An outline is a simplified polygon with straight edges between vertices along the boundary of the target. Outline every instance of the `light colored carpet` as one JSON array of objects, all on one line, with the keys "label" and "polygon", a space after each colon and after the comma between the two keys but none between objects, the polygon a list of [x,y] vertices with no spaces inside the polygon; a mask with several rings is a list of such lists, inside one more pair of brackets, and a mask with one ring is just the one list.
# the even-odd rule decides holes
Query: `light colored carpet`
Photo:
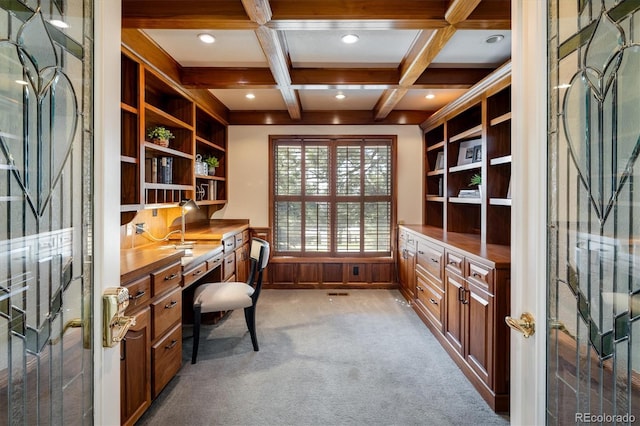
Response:
[{"label": "light colored carpet", "polygon": [[253,352],[242,311],[235,311],[217,326],[203,326],[197,365],[190,364],[192,327],[184,327],[183,368],[163,391],[140,421],[141,425],[469,425],[509,424],[506,417],[495,414],[475,390],[400,294],[394,290],[348,290],[348,296],[329,296],[326,290],[265,290],[260,297],[256,315],[260,352]]}]

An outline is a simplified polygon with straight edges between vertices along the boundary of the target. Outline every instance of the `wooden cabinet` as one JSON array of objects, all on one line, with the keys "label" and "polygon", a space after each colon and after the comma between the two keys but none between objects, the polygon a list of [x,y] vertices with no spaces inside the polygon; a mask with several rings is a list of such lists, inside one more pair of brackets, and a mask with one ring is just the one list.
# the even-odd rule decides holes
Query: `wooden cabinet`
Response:
[{"label": "wooden cabinet", "polygon": [[[132,220],[138,210],[163,207],[174,207],[183,199],[194,199],[202,206],[212,206],[215,210],[226,203],[226,154],[227,134],[226,125],[212,115],[201,97],[196,101],[189,92],[176,83],[167,79],[142,57],[124,47],[121,56],[121,76],[122,80],[121,105],[121,223],[127,223]],[[169,146],[162,146],[151,141],[147,136],[148,131],[155,126],[161,126],[171,131],[174,136],[169,142]],[[215,155],[219,162],[214,175],[196,173],[196,161]]]},{"label": "wooden cabinet", "polygon": [[[424,173],[425,184],[424,209],[424,224],[440,228],[448,232],[452,232],[478,235],[483,243],[510,245],[510,210],[511,142],[510,138],[511,98],[510,78],[511,66],[508,62],[469,90],[461,97],[434,114],[423,124],[425,144]],[[470,182],[475,174],[480,176],[482,183],[478,188]]]},{"label": "wooden cabinet", "polygon": [[415,297],[415,289],[416,285],[415,270],[416,240],[412,233],[402,230],[398,231],[398,266],[400,290],[404,297],[411,302]]},{"label": "wooden cabinet", "polygon": [[136,324],[127,333],[121,347],[121,424],[134,424],[149,406],[153,400],[180,368],[182,360],[181,314],[182,296],[180,285],[182,281],[181,264],[170,257],[167,262],[160,262],[151,269],[143,269],[130,275],[120,284],[129,290],[130,302],[125,314],[136,317]]},{"label": "wooden cabinet", "polygon": [[136,321],[135,325],[130,328],[120,345],[121,353],[120,373],[121,377],[121,422],[125,425],[133,425],[150,405],[152,400],[151,393],[150,333],[150,309],[146,307],[133,315]]},{"label": "wooden cabinet", "polygon": [[[445,232],[442,228],[422,225],[404,225],[399,228],[398,259],[401,291],[413,305],[414,309],[491,407],[497,411],[509,411],[509,330],[503,319],[509,313],[510,289],[510,251],[508,246],[482,243],[478,235],[473,235]],[[406,255],[408,241],[415,241],[416,252],[413,276]],[[415,292],[407,292],[403,280],[414,280]]]}]

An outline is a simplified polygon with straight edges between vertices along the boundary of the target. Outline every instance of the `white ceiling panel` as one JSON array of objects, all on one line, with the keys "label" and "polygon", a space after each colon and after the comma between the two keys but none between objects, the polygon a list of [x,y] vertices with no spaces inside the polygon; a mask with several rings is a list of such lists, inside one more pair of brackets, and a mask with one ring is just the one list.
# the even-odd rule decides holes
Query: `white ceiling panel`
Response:
[{"label": "white ceiling panel", "polygon": [[[394,108],[400,110],[410,110],[437,111],[466,92],[466,89],[410,89]],[[424,97],[428,95],[431,94],[435,96],[433,99],[427,99]]]},{"label": "white ceiling panel", "polygon": [[[268,67],[267,62],[254,31],[250,30],[166,30],[146,29],[145,32],[182,66],[187,67]],[[217,39],[213,44],[202,43],[197,36],[202,33],[212,34]]]},{"label": "white ceiling panel", "polygon": [[[285,31],[285,37],[293,67],[387,67],[394,68],[398,66],[419,32],[415,30],[390,30],[384,31],[366,30],[350,31],[346,30],[306,31],[296,31]],[[341,41],[341,37],[346,34],[355,34],[359,35],[359,41],[353,44],[346,44]]]},{"label": "white ceiling panel", "polygon": [[[246,89],[211,89],[210,92],[228,108],[233,111],[236,110],[253,111],[264,110],[285,110],[287,109],[280,91],[275,89],[256,89],[252,90]],[[255,99],[249,99],[245,96],[250,93],[255,95]]]},{"label": "white ceiling panel", "polygon": [[[384,91],[380,90],[332,90],[300,90],[299,93],[303,109],[309,111],[354,110],[372,110],[376,103]],[[340,100],[335,97],[339,93],[345,94],[345,98]]]},{"label": "white ceiling panel", "polygon": [[[476,66],[480,64],[495,66],[499,65],[507,61],[511,55],[511,32],[506,30],[457,30],[450,40],[432,61],[432,66],[438,64],[444,65],[447,64],[466,64],[469,66]],[[491,44],[486,42],[487,38],[494,35],[503,35],[504,39],[499,42]]]}]

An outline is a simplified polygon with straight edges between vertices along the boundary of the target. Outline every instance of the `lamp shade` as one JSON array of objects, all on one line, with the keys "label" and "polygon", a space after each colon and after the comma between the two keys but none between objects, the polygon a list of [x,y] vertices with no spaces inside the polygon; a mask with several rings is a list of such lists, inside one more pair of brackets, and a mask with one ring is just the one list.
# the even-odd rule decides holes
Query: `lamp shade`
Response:
[{"label": "lamp shade", "polygon": [[191,199],[184,199],[179,202],[179,205],[184,211],[188,211],[194,209],[194,208],[199,209],[199,206]]}]

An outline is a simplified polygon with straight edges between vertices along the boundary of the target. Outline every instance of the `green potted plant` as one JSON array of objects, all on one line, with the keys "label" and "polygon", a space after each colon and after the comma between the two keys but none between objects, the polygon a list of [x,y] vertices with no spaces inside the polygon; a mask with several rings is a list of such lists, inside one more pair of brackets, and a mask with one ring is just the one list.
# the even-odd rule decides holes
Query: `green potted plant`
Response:
[{"label": "green potted plant", "polygon": [[214,156],[210,156],[206,158],[205,158],[204,162],[207,163],[208,167],[208,174],[212,176],[216,175],[215,174],[215,170],[219,165],[219,160]]},{"label": "green potted plant", "polygon": [[471,177],[469,185],[472,186],[477,186],[479,193],[481,199],[482,197],[482,177],[481,175],[476,173]]},{"label": "green potted plant", "polygon": [[156,126],[149,129],[147,135],[148,138],[154,143],[167,148],[169,144],[169,140],[175,138],[171,131],[161,126]]}]

